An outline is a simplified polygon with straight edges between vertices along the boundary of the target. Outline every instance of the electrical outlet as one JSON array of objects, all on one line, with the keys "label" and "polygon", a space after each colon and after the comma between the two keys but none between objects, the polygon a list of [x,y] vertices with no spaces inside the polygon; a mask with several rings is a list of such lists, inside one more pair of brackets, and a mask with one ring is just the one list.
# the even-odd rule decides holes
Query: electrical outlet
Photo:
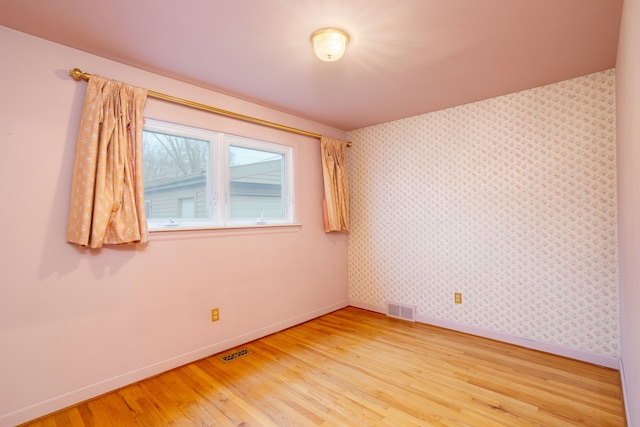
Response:
[{"label": "electrical outlet", "polygon": [[220,320],[219,309],[217,308],[215,308],[211,310],[211,321],[214,322]]},{"label": "electrical outlet", "polygon": [[454,300],[455,304],[462,304],[462,294],[457,292],[455,293],[454,294]]}]

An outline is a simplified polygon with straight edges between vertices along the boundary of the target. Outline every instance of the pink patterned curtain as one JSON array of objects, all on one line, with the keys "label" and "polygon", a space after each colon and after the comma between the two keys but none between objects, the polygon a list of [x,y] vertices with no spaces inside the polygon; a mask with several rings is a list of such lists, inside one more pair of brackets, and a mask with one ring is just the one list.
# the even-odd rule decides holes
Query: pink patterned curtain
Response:
[{"label": "pink patterned curtain", "polygon": [[321,149],[323,171],[324,193],[324,226],[325,232],[332,232],[349,231],[349,193],[347,173],[347,143],[343,141],[323,136],[320,141]]},{"label": "pink patterned curtain", "polygon": [[76,148],[67,236],[67,242],[91,248],[99,248],[106,244],[113,245],[147,242],[149,237],[144,207],[142,165],[142,130],[144,121],[142,112],[147,96],[147,90],[92,75],[88,82]]}]

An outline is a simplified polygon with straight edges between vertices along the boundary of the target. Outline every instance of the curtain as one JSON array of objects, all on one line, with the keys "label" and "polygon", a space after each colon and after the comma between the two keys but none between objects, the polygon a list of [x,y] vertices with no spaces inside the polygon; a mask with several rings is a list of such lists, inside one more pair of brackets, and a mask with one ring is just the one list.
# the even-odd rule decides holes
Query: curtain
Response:
[{"label": "curtain", "polygon": [[321,147],[324,189],[324,201],[323,205],[324,217],[324,224],[325,232],[332,232],[349,231],[349,193],[347,171],[347,143],[339,140],[323,136],[320,141]]},{"label": "curtain", "polygon": [[144,120],[142,112],[148,91],[92,74],[88,83],[76,146],[67,234],[67,242],[91,248],[99,248],[106,244],[113,245],[146,242],[149,238],[144,207],[142,165],[142,129]]}]

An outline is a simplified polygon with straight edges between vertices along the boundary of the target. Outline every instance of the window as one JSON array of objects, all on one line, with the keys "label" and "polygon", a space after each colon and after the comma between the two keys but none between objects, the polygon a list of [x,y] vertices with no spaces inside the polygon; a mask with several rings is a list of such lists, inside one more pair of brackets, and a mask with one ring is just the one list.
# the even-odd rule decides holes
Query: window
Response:
[{"label": "window", "polygon": [[183,228],[201,228],[293,223],[292,183],[293,179],[292,147],[217,132],[198,129],[151,120],[147,120],[143,134],[143,157],[145,196],[145,204],[150,229]]},{"label": "window", "polygon": [[183,198],[179,199],[179,218],[195,218],[195,198],[191,197],[192,198]]}]

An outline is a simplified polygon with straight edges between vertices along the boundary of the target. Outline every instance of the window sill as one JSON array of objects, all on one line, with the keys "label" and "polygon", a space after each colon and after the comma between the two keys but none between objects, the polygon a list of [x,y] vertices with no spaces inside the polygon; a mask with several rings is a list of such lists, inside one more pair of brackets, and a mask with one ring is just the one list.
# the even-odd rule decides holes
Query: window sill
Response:
[{"label": "window sill", "polygon": [[193,237],[212,237],[220,235],[239,235],[284,232],[297,232],[303,225],[299,223],[293,224],[257,224],[235,225],[212,227],[205,227],[199,226],[175,228],[170,227],[149,229],[151,240],[169,240],[178,236]]}]

